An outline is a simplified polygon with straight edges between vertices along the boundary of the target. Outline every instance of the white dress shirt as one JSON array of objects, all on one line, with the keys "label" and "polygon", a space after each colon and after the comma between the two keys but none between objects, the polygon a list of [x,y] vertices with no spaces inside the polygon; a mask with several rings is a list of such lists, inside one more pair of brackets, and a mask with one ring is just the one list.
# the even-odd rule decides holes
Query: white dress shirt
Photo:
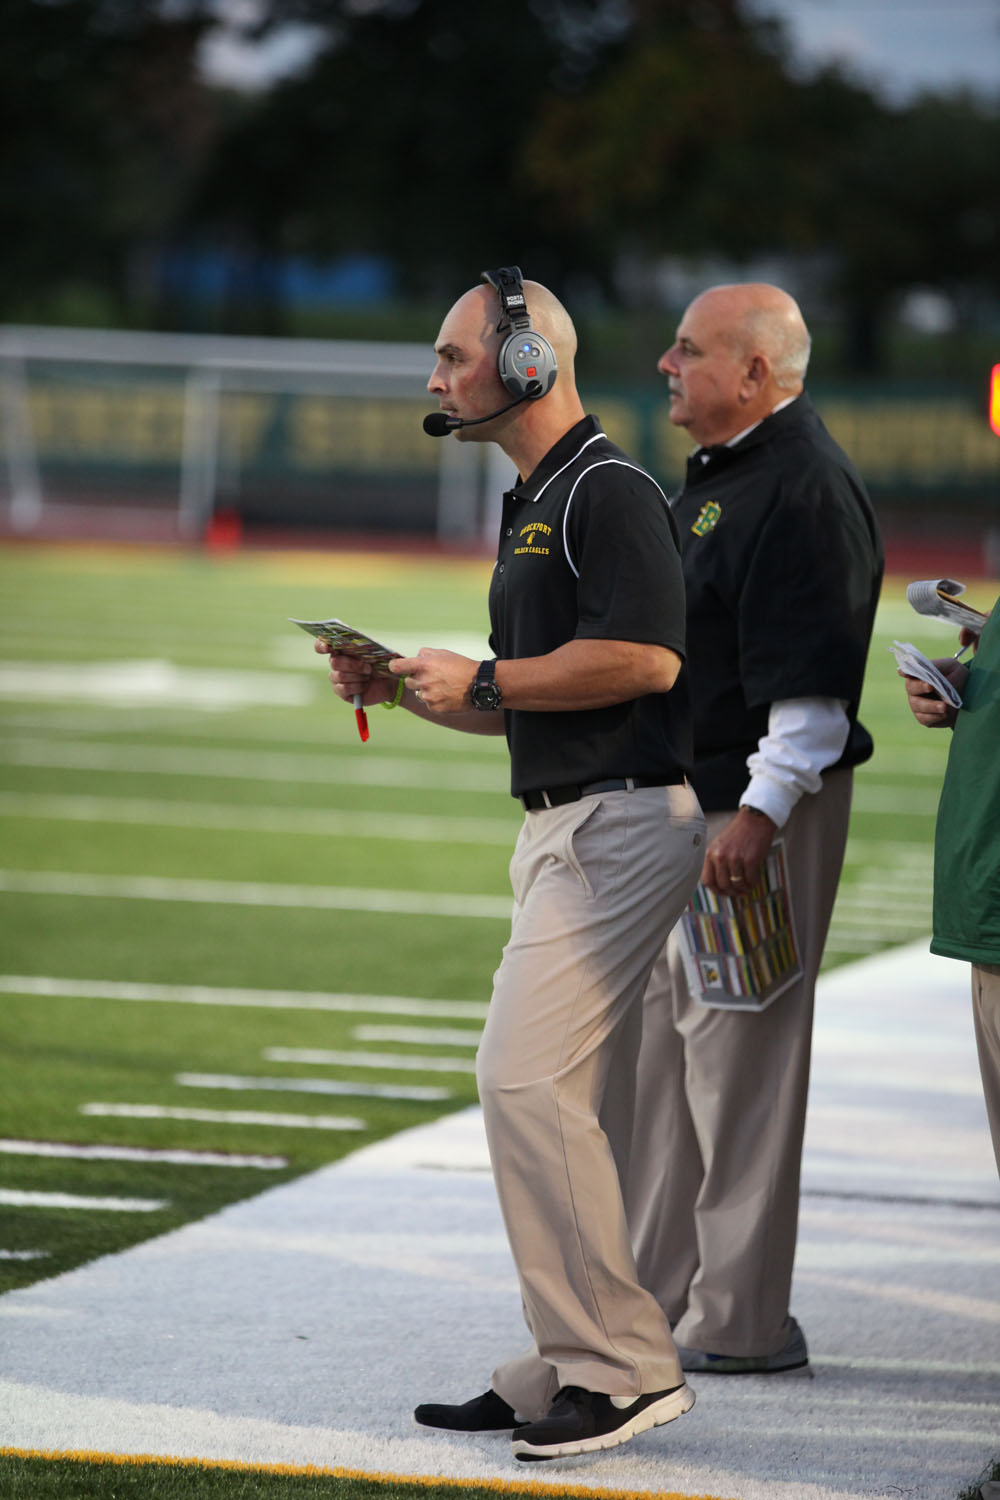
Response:
[{"label": "white dress shirt", "polygon": [[773,702],[770,708],[767,733],[760,739],[757,750],[748,757],[749,784],[740,799],[740,806],[750,805],[767,814],[779,828],[783,826],[801,795],[819,792],[822,783],[821,772],[839,759],[846,745],[850,730],[846,701],[829,697],[804,697]]}]

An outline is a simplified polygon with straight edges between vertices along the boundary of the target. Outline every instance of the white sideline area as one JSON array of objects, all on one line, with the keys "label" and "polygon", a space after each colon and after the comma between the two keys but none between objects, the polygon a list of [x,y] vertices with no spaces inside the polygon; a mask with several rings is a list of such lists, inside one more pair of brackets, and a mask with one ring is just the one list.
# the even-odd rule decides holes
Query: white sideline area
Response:
[{"label": "white sideline area", "polygon": [[975,1059],[967,965],[929,956],[925,940],[831,972],[821,980],[793,1306],[809,1342],[814,1377],[691,1377],[698,1403],[682,1419],[599,1456],[544,1464],[517,1464],[505,1435],[452,1436],[413,1425],[411,1408],[421,1400],[464,1400],[486,1388],[493,1363],[524,1346],[519,1299],[492,1188],[478,1109],[399,1136],[158,1239],[0,1299],[0,1447],[347,1469],[373,1474],[527,1483],[727,1500],[854,1500],[903,1495],[910,1500],[951,1500],[1000,1455],[1000,1194]]}]

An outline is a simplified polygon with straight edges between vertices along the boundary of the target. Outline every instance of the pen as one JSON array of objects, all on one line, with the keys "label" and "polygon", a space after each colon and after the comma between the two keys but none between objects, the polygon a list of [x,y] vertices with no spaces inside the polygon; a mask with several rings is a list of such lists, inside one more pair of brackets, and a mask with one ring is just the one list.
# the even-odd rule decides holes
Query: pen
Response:
[{"label": "pen", "polygon": [[366,742],[369,737],[369,728],[361,694],[354,694],[353,703],[358,731],[362,742]]}]

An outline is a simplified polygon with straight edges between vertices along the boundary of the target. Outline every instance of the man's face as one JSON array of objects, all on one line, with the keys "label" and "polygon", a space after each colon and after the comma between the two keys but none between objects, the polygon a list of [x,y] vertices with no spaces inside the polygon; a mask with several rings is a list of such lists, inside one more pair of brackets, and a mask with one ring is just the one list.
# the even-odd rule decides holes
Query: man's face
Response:
[{"label": "man's face", "polygon": [[[480,418],[501,407],[510,400],[497,371],[497,339],[490,298],[474,290],[461,298],[444,319],[435,347],[436,363],[427,385],[428,392],[437,398],[442,412],[468,419]],[[461,440],[490,440],[496,436],[493,422],[478,427],[456,430],[454,435]]]},{"label": "man's face", "polygon": [[746,420],[740,399],[746,373],[746,361],[725,334],[734,322],[723,295],[707,293],[695,299],[684,314],[674,343],[660,358],[657,369],[668,378],[670,394],[670,419],[673,424],[687,428],[694,439],[701,444],[723,442],[740,431]]}]

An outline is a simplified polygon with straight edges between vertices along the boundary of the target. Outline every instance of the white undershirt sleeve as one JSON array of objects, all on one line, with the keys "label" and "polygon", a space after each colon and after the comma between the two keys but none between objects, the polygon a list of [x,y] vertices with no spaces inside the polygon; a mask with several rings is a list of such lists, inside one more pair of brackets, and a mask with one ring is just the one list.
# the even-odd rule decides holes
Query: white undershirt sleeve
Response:
[{"label": "white undershirt sleeve", "polygon": [[846,745],[850,730],[846,700],[826,697],[804,697],[773,702],[770,708],[767,733],[760,739],[757,750],[748,757],[749,783],[740,800],[740,805],[749,804],[767,814],[781,828],[801,795],[817,793],[822,785],[821,772],[839,759]]}]

